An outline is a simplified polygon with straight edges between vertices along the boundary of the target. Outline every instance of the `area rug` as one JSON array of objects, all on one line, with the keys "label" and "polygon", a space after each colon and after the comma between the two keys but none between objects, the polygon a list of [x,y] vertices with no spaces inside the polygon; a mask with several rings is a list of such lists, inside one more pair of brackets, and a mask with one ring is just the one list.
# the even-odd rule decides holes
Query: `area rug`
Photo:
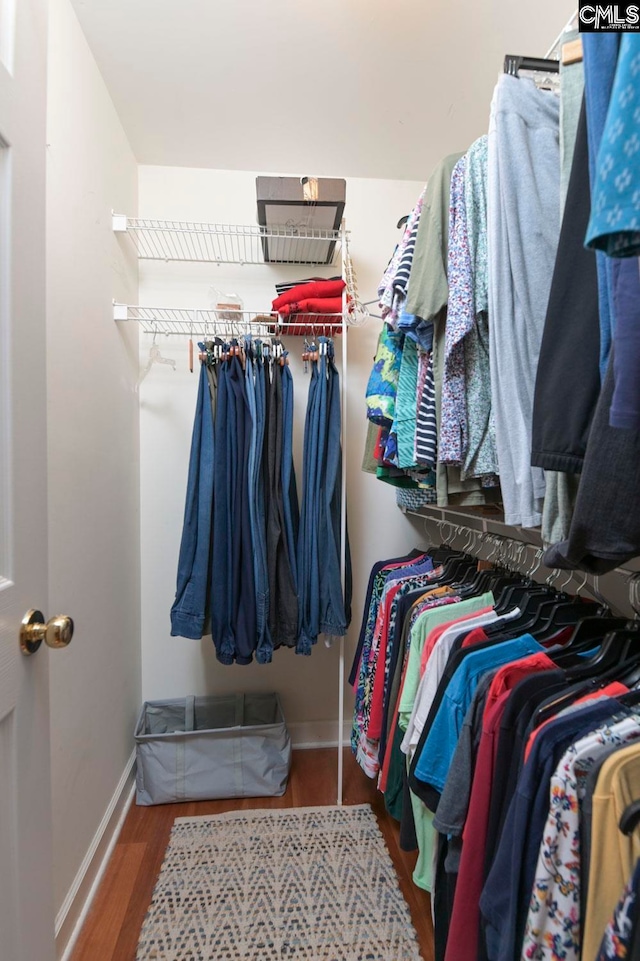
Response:
[{"label": "area rug", "polygon": [[175,820],[170,841],[139,940],[137,961],[279,961],[420,961],[417,937],[390,857],[370,805],[244,811]]}]

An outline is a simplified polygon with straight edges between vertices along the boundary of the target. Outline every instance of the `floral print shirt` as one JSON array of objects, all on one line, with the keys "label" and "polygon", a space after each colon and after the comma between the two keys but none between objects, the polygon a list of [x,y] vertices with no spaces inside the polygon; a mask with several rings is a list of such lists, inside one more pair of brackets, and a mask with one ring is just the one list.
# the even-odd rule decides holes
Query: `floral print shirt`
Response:
[{"label": "floral print shirt", "polygon": [[[382,629],[381,612],[384,606],[385,589],[391,586],[396,570],[384,569],[375,576],[370,602],[357,680],[355,684],[355,699],[351,743],[352,750],[357,758],[361,734],[365,733],[368,725],[373,678],[370,673],[370,665],[374,663],[381,629]],[[428,574],[422,575],[417,578],[407,578],[406,583],[418,587],[425,585],[427,590],[429,581],[436,580],[442,574],[442,567],[438,567]],[[377,771],[377,767],[375,772],[369,776],[373,777]]]},{"label": "floral print shirt", "polygon": [[612,744],[625,744],[640,737],[640,715],[632,715],[605,725],[574,743],[564,754],[550,782],[550,808],[542,839],[530,901],[521,956],[523,961],[579,961],[581,952],[580,885],[580,807],[584,797],[587,775],[593,766]]},{"label": "floral print shirt", "polygon": [[439,462],[452,465],[461,464],[466,443],[465,369],[463,339],[473,326],[475,318],[475,310],[471,261],[468,239],[464,190],[465,184],[466,156],[463,156],[454,166],[451,183],[448,261],[447,272],[449,288],[449,300],[445,330],[445,356],[442,389],[440,434],[439,439]]},{"label": "floral print shirt", "polygon": [[606,928],[596,961],[612,961],[627,958],[629,952],[634,924],[637,912],[638,890],[640,886],[640,859],[636,864],[633,874],[626,886],[612,918]]},{"label": "floral print shirt", "polygon": [[442,408],[438,458],[442,463],[461,466],[462,480],[478,477],[489,485],[494,484],[498,468],[491,408],[491,386],[489,356],[487,224],[487,138],[483,137],[474,143],[465,156],[458,161],[452,175],[449,231],[450,237],[448,256],[449,301],[445,330],[445,356],[442,391]]}]

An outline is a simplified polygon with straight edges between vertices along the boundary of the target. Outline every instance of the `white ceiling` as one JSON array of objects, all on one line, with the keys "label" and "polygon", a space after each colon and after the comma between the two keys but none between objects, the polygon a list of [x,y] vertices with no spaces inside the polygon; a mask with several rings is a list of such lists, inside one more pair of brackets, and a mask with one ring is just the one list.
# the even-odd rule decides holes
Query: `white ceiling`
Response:
[{"label": "white ceiling", "polygon": [[491,95],[505,52],[543,56],[573,11],[575,0],[373,0],[325,0],[322,4],[301,0],[71,0],[107,84],[139,163],[301,173],[423,180],[442,155],[465,147],[486,129]]}]

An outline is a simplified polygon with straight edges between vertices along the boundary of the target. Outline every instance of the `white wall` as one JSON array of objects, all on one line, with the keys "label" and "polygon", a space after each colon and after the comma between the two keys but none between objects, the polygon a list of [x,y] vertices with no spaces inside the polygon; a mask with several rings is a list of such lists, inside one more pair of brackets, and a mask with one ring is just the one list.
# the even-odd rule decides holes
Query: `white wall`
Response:
[{"label": "white wall", "polygon": [[[296,742],[336,737],[338,650],[317,645],[309,659],[287,650],[276,651],[272,665],[222,666],[216,660],[210,636],[198,642],[169,636],[169,613],[174,595],[189,451],[198,377],[188,372],[187,338],[158,338],[163,356],[177,360],[177,368],[154,366],[141,387],[141,510],[143,695],[145,699],[242,690],[278,690]],[[391,556],[413,545],[414,529],[396,508],[394,490],[360,469],[366,428],[364,394],[381,322],[370,319],[365,327],[349,331],[348,418],[347,444],[349,524],[354,574],[354,620],[349,636],[347,663],[351,662],[370,566],[381,556]],[[143,217],[255,224],[255,173],[141,166],[139,177],[139,215]],[[140,262],[140,304],[199,307],[209,305],[211,285],[242,295],[246,310],[269,310],[276,279],[314,275],[324,268],[286,268],[270,266],[227,267]],[[398,236],[397,219],[410,211],[423,185],[417,182],[358,179],[348,179],[346,214],[362,300],[375,298],[377,284]],[[299,455],[308,378],[301,372],[300,341],[291,338],[296,414],[295,444]],[[141,359],[145,364],[152,338],[141,336]],[[352,702],[347,697],[346,714],[351,712]]]},{"label": "white wall", "polygon": [[47,304],[50,593],[47,615],[63,612],[74,616],[76,631],[70,649],[50,654],[55,908],[59,913],[131,755],[133,725],[140,698],[139,483],[139,432],[138,399],[134,390],[138,369],[137,331],[119,329],[112,320],[112,298],[137,299],[137,262],[121,246],[111,231],[111,207],[135,212],[137,201],[137,166],[109,96],[68,0],[52,0],[50,7],[47,216]]}]

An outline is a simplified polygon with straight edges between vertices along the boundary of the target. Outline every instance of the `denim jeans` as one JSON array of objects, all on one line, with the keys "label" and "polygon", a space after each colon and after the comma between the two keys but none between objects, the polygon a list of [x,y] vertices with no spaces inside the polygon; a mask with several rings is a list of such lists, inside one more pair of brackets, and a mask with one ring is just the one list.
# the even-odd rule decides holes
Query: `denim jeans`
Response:
[{"label": "denim jeans", "polygon": [[265,475],[263,467],[263,460],[265,437],[267,363],[263,361],[262,344],[258,341],[254,354],[253,364],[255,376],[255,398],[256,418],[254,426],[254,445],[255,453],[253,465],[253,489],[255,498],[253,539],[256,600],[256,660],[260,663],[269,663],[272,659],[273,645],[269,625],[269,592],[266,538],[265,489]]},{"label": "denim jeans", "polygon": [[[319,504],[318,519],[318,538],[320,565],[320,633],[332,636],[344,636],[351,611],[346,611],[341,581],[341,513],[342,491],[341,476],[342,470],[340,388],[338,372],[331,355],[327,359],[327,430],[323,470],[323,487]],[[346,580],[347,608],[350,608],[351,584],[351,569],[349,545],[347,535],[346,554]]]},{"label": "denim jeans", "polygon": [[326,464],[328,379],[327,348],[327,338],[321,337],[319,341],[320,355],[318,363],[318,379],[315,436],[316,446],[312,447],[313,467],[313,483],[311,525],[311,537],[312,543],[310,572],[312,589],[310,595],[310,628],[312,643],[316,643],[320,628],[320,578],[321,564],[319,530],[319,524],[323,498]]},{"label": "denim jeans", "polygon": [[293,462],[293,448],[292,444],[294,399],[294,387],[293,380],[289,366],[285,365],[282,370],[283,414],[282,480],[282,486],[284,506],[284,519],[287,554],[296,593],[297,595],[297,565],[296,548],[299,526],[299,509],[296,478]]},{"label": "denim jeans", "polygon": [[[312,615],[314,582],[311,570],[317,570],[317,541],[314,537],[314,487],[317,464],[317,411],[319,391],[319,379],[318,362],[314,361],[311,364],[311,378],[308,395],[303,448],[303,480],[300,524],[297,553],[299,612],[298,638],[296,652],[305,655],[310,655],[312,646],[317,641],[317,630],[314,636],[311,620]],[[314,566],[312,559],[312,552],[316,552],[316,561]]]},{"label": "denim jeans", "polygon": [[270,611],[269,620],[274,649],[280,646],[295,646],[298,632],[298,596],[287,549],[284,498],[282,480],[283,473],[284,429],[283,402],[283,368],[277,358],[272,366],[269,406],[268,435],[268,464],[269,492],[267,518],[267,554],[269,574]]},{"label": "denim jeans", "polygon": [[231,622],[235,646],[235,659],[238,664],[251,664],[256,645],[256,604],[253,549],[249,503],[249,460],[253,429],[253,424],[246,391],[245,376],[239,357],[235,356],[229,362],[229,381],[235,402],[235,432],[233,418],[228,423],[228,433],[235,434],[233,448],[236,458],[231,477],[235,483],[232,489],[233,500],[230,518],[232,546],[233,574],[232,613]]},{"label": "denim jeans", "polygon": [[[320,632],[335,636],[345,635],[347,621],[340,577],[341,456],[340,443],[340,399],[338,375],[331,356],[332,343],[325,338],[319,338],[320,359],[312,364],[312,380],[310,385],[304,444],[303,496],[298,544],[298,564],[300,611],[300,625],[297,652],[308,655]],[[350,597],[351,572],[348,558],[347,571],[348,596]]]},{"label": "denim jeans", "polygon": [[218,379],[218,395],[214,436],[217,455],[214,464],[214,486],[215,490],[211,580],[212,634],[218,660],[227,665],[234,662],[235,645],[231,627],[232,586],[232,572],[233,566],[231,537],[232,501],[231,493],[234,488],[233,468],[235,461],[233,446],[236,431],[227,429],[231,419],[235,422],[235,402],[228,382],[229,366],[226,361],[219,364]]},{"label": "denim jeans", "polygon": [[176,595],[171,611],[171,635],[197,639],[202,637],[208,603],[210,546],[212,530],[214,479],[214,430],[210,389],[206,365],[201,366],[189,464],[185,510],[178,566]]}]

